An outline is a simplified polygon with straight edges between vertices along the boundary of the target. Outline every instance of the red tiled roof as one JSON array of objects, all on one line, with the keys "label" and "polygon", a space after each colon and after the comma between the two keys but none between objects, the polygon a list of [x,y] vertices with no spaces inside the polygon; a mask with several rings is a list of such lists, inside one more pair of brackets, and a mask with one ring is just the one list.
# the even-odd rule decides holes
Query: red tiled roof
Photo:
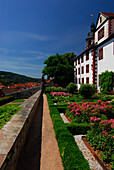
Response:
[{"label": "red tiled roof", "polygon": [[109,17],[114,16],[114,13],[103,12],[99,12],[102,14]]}]

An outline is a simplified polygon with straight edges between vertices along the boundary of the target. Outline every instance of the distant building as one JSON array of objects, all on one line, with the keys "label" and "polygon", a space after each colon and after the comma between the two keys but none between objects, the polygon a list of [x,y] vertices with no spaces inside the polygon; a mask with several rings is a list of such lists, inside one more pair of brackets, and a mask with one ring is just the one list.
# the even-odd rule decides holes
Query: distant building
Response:
[{"label": "distant building", "polygon": [[80,54],[75,58],[74,63],[75,68],[74,69],[74,82],[78,85],[78,89],[80,88],[81,84],[96,84],[99,90],[99,77],[101,73],[107,70],[110,71],[114,71],[114,13],[100,12],[95,26],[93,22],[92,21],[91,28],[91,32],[88,33],[88,37],[86,39],[86,49]]}]

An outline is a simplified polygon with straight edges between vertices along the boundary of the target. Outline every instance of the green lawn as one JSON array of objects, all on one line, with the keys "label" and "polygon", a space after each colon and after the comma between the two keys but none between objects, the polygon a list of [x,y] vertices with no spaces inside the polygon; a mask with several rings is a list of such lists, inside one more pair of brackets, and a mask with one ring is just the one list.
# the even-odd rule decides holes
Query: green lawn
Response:
[{"label": "green lawn", "polygon": [[19,104],[10,104],[0,107],[0,130],[2,128],[5,123],[6,125],[6,122],[10,120],[13,116],[15,114],[23,107],[18,107],[21,105]]},{"label": "green lawn", "polygon": [[16,99],[18,100],[14,100],[13,103],[20,102],[24,102],[26,100],[22,99]]}]

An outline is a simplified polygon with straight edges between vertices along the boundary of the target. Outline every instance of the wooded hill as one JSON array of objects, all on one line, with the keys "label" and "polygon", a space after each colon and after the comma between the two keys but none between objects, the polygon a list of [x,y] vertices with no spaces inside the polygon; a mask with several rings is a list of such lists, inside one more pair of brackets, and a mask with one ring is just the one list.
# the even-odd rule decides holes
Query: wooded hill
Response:
[{"label": "wooded hill", "polygon": [[38,83],[42,80],[40,78],[36,79],[38,78],[33,78],[22,75],[17,74],[10,72],[0,71],[0,83],[2,83],[4,85],[8,85],[12,83],[13,83],[17,84],[31,82]]}]

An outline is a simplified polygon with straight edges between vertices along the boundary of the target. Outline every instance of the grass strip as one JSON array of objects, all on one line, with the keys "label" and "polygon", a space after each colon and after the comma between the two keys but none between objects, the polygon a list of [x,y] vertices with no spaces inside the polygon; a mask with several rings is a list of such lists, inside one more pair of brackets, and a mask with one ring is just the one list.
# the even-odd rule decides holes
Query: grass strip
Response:
[{"label": "grass strip", "polygon": [[15,114],[23,107],[18,107],[21,105],[19,104],[9,104],[11,105],[7,105],[0,107],[0,130],[2,128],[5,123],[6,125],[6,122],[10,120],[13,116]]},{"label": "grass strip", "polygon": [[24,102],[26,100],[22,99],[16,99],[18,100],[14,100],[13,103],[20,102]]}]

